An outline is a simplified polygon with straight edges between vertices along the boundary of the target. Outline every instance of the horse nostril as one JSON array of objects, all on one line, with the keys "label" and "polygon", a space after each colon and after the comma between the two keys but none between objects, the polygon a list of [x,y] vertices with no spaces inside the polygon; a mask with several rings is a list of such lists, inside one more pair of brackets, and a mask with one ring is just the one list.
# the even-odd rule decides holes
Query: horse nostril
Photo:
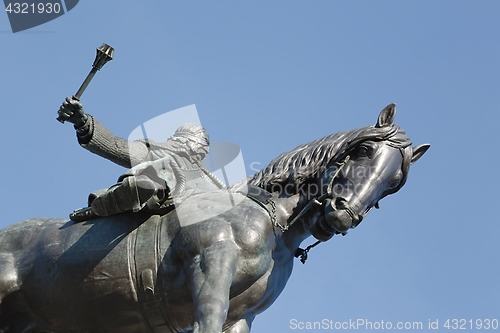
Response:
[{"label": "horse nostril", "polygon": [[347,200],[341,197],[338,197],[334,199],[332,203],[332,208],[333,206],[334,210],[344,209],[347,205],[348,206]]},{"label": "horse nostril", "polygon": [[344,232],[351,228],[352,224],[352,219],[350,215],[344,210],[335,210],[337,211],[330,212],[326,217],[326,221],[329,226],[335,230],[339,232]]}]

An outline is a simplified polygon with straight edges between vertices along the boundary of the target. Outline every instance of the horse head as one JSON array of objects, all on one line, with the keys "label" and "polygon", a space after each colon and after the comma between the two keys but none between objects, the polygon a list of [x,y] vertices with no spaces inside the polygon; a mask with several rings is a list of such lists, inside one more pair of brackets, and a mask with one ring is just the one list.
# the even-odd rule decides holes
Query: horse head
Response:
[{"label": "horse head", "polygon": [[322,189],[323,196],[322,205],[324,209],[324,218],[309,226],[312,235],[323,242],[338,233],[346,234],[348,229],[357,227],[373,207],[379,208],[379,201],[386,196],[395,193],[403,186],[406,181],[410,165],[417,161],[427,150],[431,145],[425,144],[415,147],[411,147],[411,142],[402,129],[392,123],[395,116],[395,104],[391,104],[382,110],[375,125],[357,130],[355,135],[351,135],[339,151],[326,165],[325,170],[318,180],[318,184]]}]

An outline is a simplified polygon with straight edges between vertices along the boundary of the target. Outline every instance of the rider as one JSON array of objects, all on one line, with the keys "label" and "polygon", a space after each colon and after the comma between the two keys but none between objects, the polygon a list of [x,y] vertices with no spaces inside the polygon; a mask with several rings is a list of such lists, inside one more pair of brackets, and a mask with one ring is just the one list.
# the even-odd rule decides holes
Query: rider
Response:
[{"label": "rider", "polygon": [[152,211],[169,207],[196,191],[209,191],[222,188],[224,184],[214,175],[202,167],[202,161],[209,149],[209,137],[204,128],[196,124],[184,124],[177,129],[173,136],[166,141],[161,143],[145,139],[134,141],[129,141],[115,136],[92,116],[85,113],[81,104],[78,100],[67,97],[58,112],[60,119],[73,123],[76,131],[79,144],[84,148],[119,165],[130,169],[118,178],[118,183],[107,189],[98,191],[89,195],[88,207],[76,210],[69,216],[73,220],[79,222],[98,217],[112,215],[127,211],[132,211],[136,212],[143,209],[148,209]]}]

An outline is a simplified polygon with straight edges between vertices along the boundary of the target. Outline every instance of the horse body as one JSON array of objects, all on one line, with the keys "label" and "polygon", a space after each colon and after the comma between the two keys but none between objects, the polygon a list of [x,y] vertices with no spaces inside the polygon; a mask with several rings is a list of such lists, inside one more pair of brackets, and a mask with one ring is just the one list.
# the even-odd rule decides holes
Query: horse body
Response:
[{"label": "horse body", "polygon": [[[249,327],[255,315],[271,305],[283,289],[291,273],[294,247],[287,247],[285,238],[279,239],[266,211],[254,202],[240,194],[232,193],[241,197],[239,204],[211,218],[181,228],[176,210],[162,217],[129,215],[103,218],[80,224],[58,219],[35,219],[15,224],[0,232],[0,251],[2,260],[0,321],[4,332],[89,332],[97,330],[104,332],[155,332],[161,326],[161,332],[189,331],[193,325],[195,308],[193,292],[204,293],[223,299],[228,292],[229,303],[213,308],[213,299],[205,300],[211,316],[218,314],[223,318],[225,332],[238,331],[238,326]],[[193,215],[186,217],[192,220],[208,205],[215,205],[228,193],[208,193],[183,203]],[[157,313],[149,314],[145,304],[157,302]],[[155,273],[149,286],[143,280],[148,270]],[[144,290],[147,286],[153,288],[150,299]],[[220,274],[221,267],[228,270],[225,280]],[[211,276],[210,267],[220,272]],[[300,240],[291,241],[297,246]]]},{"label": "horse body", "polygon": [[[398,191],[405,183],[410,164],[419,159],[429,146],[411,147],[411,143],[402,130],[392,123],[396,108],[391,104],[382,111],[376,125],[326,137],[279,156],[265,169],[236,187],[195,195],[176,205],[176,209],[162,216],[143,213],[128,213],[79,223],[58,219],[34,219],[14,224],[0,231],[0,333],[71,333],[104,332],[136,333],[203,332],[248,333],[255,316],[270,306],[283,290],[292,271],[294,256],[302,241],[311,235],[320,241],[326,241],[336,234],[346,234],[348,229],[356,227],[381,198]],[[245,184],[273,193],[269,200],[258,200],[241,190]],[[306,257],[308,249],[299,251]]]},{"label": "horse body", "polygon": [[[138,222],[128,221],[119,224],[105,221],[91,225],[80,224],[76,225],[63,220],[35,219],[13,225],[1,233],[0,252],[5,259],[5,253],[11,253],[9,264],[14,267],[15,279],[5,274],[6,270],[2,269],[1,284],[9,288],[2,287],[1,322],[3,331],[10,332],[72,332],[77,327],[85,328],[89,323],[94,323],[96,327],[120,327],[119,323],[128,321],[128,325],[137,326],[133,319],[138,308],[127,301],[136,298],[132,284],[134,280],[129,268],[129,250],[133,235],[133,228]],[[108,306],[113,306],[114,315],[103,317],[97,314],[109,312]],[[5,293],[6,288],[10,293]]]}]

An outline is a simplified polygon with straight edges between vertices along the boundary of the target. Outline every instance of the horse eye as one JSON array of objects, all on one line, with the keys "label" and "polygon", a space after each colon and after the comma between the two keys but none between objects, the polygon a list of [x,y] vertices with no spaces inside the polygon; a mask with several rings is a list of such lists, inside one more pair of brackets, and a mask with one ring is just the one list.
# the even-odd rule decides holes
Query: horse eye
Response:
[{"label": "horse eye", "polygon": [[357,155],[360,157],[367,157],[368,155],[368,149],[366,147],[362,146],[358,148]]},{"label": "horse eye", "polygon": [[364,145],[360,145],[357,151],[357,156],[360,157],[366,157],[370,158],[372,157],[373,149],[370,147]]},{"label": "horse eye", "polygon": [[398,187],[401,182],[403,178],[403,174],[401,170],[399,170],[394,176],[392,179],[389,183],[389,187],[390,189],[394,189],[394,188]]},{"label": "horse eye", "polygon": [[391,188],[392,189],[397,187],[397,185],[398,187],[401,180],[400,177],[398,177],[394,179],[389,183],[389,188]]}]

